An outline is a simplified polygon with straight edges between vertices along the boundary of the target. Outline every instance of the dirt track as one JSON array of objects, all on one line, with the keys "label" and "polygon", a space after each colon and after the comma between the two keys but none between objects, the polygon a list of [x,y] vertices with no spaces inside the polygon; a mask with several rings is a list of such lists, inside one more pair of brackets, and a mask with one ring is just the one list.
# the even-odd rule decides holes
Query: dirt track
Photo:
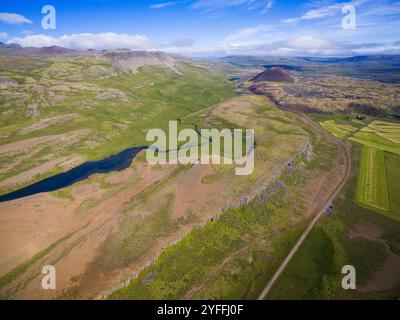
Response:
[{"label": "dirt track", "polygon": [[258,300],[264,300],[270,290],[274,284],[279,278],[290,261],[299,249],[306,238],[314,226],[320,218],[326,211],[345,184],[350,174],[351,168],[351,158],[349,149],[349,145],[326,132],[322,129],[304,114],[295,111],[291,111],[296,114],[305,122],[309,124],[317,131],[329,140],[335,142],[340,148],[346,163],[346,168],[345,173],[342,178],[332,192],[328,199],[319,203],[316,210],[315,209],[316,214],[314,218],[297,241],[293,248],[275,272],[273,276],[259,295]]}]

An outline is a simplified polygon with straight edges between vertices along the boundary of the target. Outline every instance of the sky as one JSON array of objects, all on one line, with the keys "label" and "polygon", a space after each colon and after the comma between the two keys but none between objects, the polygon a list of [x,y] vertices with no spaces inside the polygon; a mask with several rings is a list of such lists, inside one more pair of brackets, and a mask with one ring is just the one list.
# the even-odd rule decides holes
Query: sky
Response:
[{"label": "sky", "polygon": [[[348,1],[324,0],[141,0],[0,0],[0,41],[6,43],[17,43],[25,47],[38,47],[56,45],[78,50],[97,49],[95,50],[128,48],[134,50],[158,50],[190,56],[259,55],[298,56],[344,56],[374,54],[400,54],[400,0],[358,0]],[[55,10],[55,29],[43,29],[42,20],[46,15],[41,12],[44,5],[52,5]]]}]

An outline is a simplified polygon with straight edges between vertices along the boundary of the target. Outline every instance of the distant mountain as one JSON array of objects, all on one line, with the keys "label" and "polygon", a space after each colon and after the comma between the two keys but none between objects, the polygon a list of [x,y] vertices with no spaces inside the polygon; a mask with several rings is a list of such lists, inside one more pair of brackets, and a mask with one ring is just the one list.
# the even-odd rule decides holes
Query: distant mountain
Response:
[{"label": "distant mountain", "polygon": [[179,73],[177,66],[176,60],[174,58],[163,52],[134,51],[122,51],[105,52],[105,56],[110,59],[113,66],[118,69],[124,71],[136,72],[139,67],[150,65],[156,65],[164,67],[172,70],[175,72]]},{"label": "distant mountain", "polygon": [[73,50],[58,46],[49,46],[51,47],[46,47],[40,48],[41,53],[48,54],[55,54],[72,53],[76,51],[74,50]]},{"label": "distant mountain", "polygon": [[21,46],[15,43],[5,44],[7,43],[0,42],[0,47],[10,49],[17,49],[21,48]]},{"label": "distant mountain", "polygon": [[269,69],[267,69],[250,80],[250,81],[255,82],[261,82],[265,81],[274,82],[294,82],[295,79],[290,75],[290,73],[283,69],[279,67],[273,67]]},{"label": "distant mountain", "polygon": [[366,79],[389,83],[400,83],[400,55],[361,55],[363,56],[343,57],[288,57],[266,56],[230,56],[218,59],[220,61],[242,67],[250,67],[248,68],[279,66],[283,69],[293,71],[301,76],[316,77],[345,76],[360,79]]},{"label": "distant mountain", "polygon": [[226,56],[228,57],[223,57],[219,59],[219,61],[226,62],[236,65],[244,67],[249,66],[261,66],[265,64],[270,65],[276,66],[281,65],[296,65],[302,62],[304,63],[302,58],[290,57],[266,56]]},{"label": "distant mountain", "polygon": [[339,58],[323,58],[309,57],[305,57],[304,59],[311,62],[328,63],[368,63],[366,64],[375,63],[382,63],[386,64],[395,63],[397,64],[400,63],[400,55],[361,55],[363,56],[358,56]]},{"label": "distant mountain", "polygon": [[156,51],[152,52],[148,51],[133,51],[123,48],[115,50],[102,50],[99,52],[93,49],[90,49],[86,51],[77,51],[58,46],[53,46],[37,48],[31,47],[22,47],[17,44],[3,44],[0,45],[0,55],[38,56],[57,55],[80,54],[97,54],[102,55],[109,59],[110,63],[116,68],[122,71],[129,72],[136,72],[141,66],[160,66],[171,70],[177,73],[180,73],[177,62],[179,58],[175,58],[163,52]]},{"label": "distant mountain", "polygon": [[10,44],[4,44],[0,45],[0,54],[7,55],[41,55],[64,54],[69,54],[74,53],[77,51],[71,49],[63,48],[65,47],[55,46],[43,47],[39,48],[33,47],[22,47],[18,44],[12,43]]}]

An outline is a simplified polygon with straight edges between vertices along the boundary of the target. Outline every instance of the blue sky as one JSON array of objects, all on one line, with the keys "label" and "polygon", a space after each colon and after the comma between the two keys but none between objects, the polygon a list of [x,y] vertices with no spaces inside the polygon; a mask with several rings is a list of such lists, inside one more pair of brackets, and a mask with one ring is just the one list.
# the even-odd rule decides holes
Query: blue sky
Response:
[{"label": "blue sky", "polygon": [[[325,0],[321,1],[311,0],[294,1],[286,0],[142,0],[51,0],[43,1],[21,0],[0,0],[0,41],[18,43],[23,46],[40,46],[59,45],[75,49],[112,49],[123,48],[153,50],[159,50],[187,55],[224,55],[228,54],[275,55],[317,55],[332,56],[383,53],[400,53],[400,0],[359,0],[347,1]],[[41,28],[42,7],[49,4],[56,8],[56,30],[45,30]],[[355,30],[342,29],[343,7],[350,4],[355,8],[356,16]]]}]

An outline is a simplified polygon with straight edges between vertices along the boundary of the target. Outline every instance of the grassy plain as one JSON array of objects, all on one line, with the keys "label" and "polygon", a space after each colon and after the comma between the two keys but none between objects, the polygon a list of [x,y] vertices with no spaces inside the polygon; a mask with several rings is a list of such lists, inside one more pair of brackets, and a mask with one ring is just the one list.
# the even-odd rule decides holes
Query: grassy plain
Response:
[{"label": "grassy plain", "polygon": [[334,254],[334,250],[332,242],[323,229],[319,227],[313,229],[297,254],[295,255],[282,276],[278,281],[267,298],[270,299],[289,299],[294,300],[309,299],[313,299],[325,289],[327,278],[335,274]]},{"label": "grassy plain", "polygon": [[[145,138],[147,130],[151,128],[167,129],[169,120],[174,120],[219,103],[234,96],[233,84],[226,81],[224,74],[211,72],[204,68],[194,66],[186,62],[181,62],[181,74],[155,66],[142,68],[136,74],[117,71],[103,58],[78,57],[20,58],[16,60],[27,59],[34,66],[16,66],[17,62],[9,57],[0,57],[0,64],[15,63],[0,71],[0,75],[19,81],[17,84],[2,87],[0,94],[0,147],[32,138],[60,135],[59,141],[38,144],[3,155],[0,164],[0,181],[33,169],[49,161],[63,157],[83,158],[88,161],[101,159],[133,146],[149,145]],[[1,187],[0,192],[5,193],[66,170],[63,163],[30,179]],[[69,120],[56,122],[57,117],[68,119],[66,115],[71,115]],[[43,122],[42,126],[36,125]],[[71,133],[75,138],[70,138]]]}]

